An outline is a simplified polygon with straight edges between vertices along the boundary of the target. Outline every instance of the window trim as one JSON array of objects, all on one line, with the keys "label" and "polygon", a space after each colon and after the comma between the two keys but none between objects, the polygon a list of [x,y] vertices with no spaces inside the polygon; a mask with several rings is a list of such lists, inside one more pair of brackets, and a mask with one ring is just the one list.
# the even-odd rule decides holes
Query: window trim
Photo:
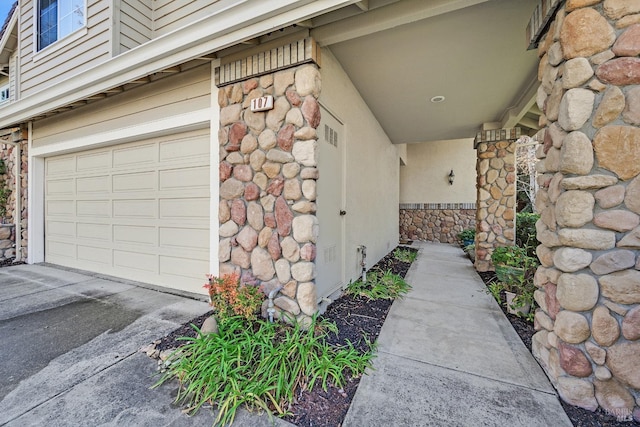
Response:
[{"label": "window trim", "polygon": [[8,97],[4,100],[0,99],[0,105],[10,102],[11,96],[11,92],[10,83],[7,83],[1,86],[0,87],[0,93],[6,91],[7,91],[8,95]]},{"label": "window trim", "polygon": [[82,26],[63,37],[58,39],[42,49],[38,50],[39,26],[38,18],[39,12],[39,0],[32,0],[33,20],[33,53],[34,51],[33,61],[36,62],[81,38],[88,33],[88,19],[87,15],[88,9],[88,0],[83,0],[84,12],[83,10],[84,21]]}]

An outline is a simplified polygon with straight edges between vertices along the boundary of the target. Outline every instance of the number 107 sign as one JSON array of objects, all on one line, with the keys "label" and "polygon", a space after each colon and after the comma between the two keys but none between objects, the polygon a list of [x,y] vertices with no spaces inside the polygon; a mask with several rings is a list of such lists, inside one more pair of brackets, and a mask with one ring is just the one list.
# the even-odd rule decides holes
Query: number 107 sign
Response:
[{"label": "number 107 sign", "polygon": [[273,96],[269,95],[269,96],[258,97],[251,100],[251,111],[253,112],[264,111],[268,110],[273,109]]}]

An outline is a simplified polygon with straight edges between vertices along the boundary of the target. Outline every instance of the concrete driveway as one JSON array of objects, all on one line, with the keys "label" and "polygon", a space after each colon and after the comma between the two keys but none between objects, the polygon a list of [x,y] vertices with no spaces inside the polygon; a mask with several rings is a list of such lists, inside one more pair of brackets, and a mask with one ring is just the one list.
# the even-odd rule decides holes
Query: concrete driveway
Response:
[{"label": "concrete driveway", "polygon": [[[155,382],[156,362],[137,350],[165,335],[187,321],[209,310],[204,296],[175,292],[127,281],[90,275],[45,265],[21,265],[0,269],[0,426],[205,426],[213,424],[214,416],[210,410],[202,410],[194,417],[189,417],[171,404],[177,387],[173,383],[152,391],[149,387]],[[235,425],[259,426],[271,425],[267,418],[241,413]]]}]

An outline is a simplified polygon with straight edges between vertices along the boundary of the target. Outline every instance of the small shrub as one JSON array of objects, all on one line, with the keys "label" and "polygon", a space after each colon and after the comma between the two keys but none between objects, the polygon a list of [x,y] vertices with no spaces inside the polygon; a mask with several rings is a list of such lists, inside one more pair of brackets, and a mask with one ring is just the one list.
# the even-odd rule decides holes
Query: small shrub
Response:
[{"label": "small shrub", "polygon": [[457,235],[458,239],[462,242],[466,241],[475,240],[475,229],[465,229]]},{"label": "small shrub", "polygon": [[250,410],[262,410],[282,416],[287,415],[287,408],[302,389],[313,389],[317,382],[326,391],[329,382],[338,387],[342,387],[348,377],[359,377],[371,364],[373,357],[373,346],[362,355],[350,344],[343,347],[333,347],[325,342],[328,333],[337,329],[334,323],[314,317],[308,329],[260,320],[252,323],[241,317],[229,317],[221,326],[218,334],[202,334],[194,327],[198,333],[195,338],[183,338],[188,342],[167,359],[167,370],[154,387],[174,379],[179,380],[180,386],[175,403],[187,404],[189,413],[195,413],[204,404],[215,405],[219,411],[214,426],[232,425],[237,410],[243,405]]},{"label": "small shrub", "polygon": [[209,290],[210,302],[213,307],[218,320],[223,321],[233,316],[241,316],[248,320],[256,320],[258,314],[265,296],[263,292],[258,287],[249,285],[241,284],[239,275],[235,274],[223,276],[219,278],[211,275],[208,276],[209,282],[203,286]]},{"label": "small shrub", "polygon": [[388,270],[383,272],[369,272],[366,283],[358,280],[349,284],[346,291],[349,294],[363,296],[371,300],[384,299],[394,299],[402,296],[409,292],[411,287],[402,277]]},{"label": "small shrub", "polygon": [[516,245],[526,249],[527,255],[531,257],[536,257],[536,248],[539,243],[536,237],[536,229],[535,225],[540,216],[539,214],[531,213],[519,212],[516,217]]},{"label": "small shrub", "polygon": [[407,263],[413,263],[417,257],[417,252],[413,250],[409,249],[407,249],[397,248],[394,252],[393,254],[394,258],[400,261]]}]

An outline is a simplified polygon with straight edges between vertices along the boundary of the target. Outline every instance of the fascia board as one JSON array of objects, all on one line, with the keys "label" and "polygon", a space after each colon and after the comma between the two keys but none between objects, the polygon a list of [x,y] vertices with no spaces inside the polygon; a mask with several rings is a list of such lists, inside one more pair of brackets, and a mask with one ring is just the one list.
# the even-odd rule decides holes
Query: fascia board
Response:
[{"label": "fascia board", "polygon": [[0,40],[0,53],[6,48],[8,43],[17,24],[18,18],[18,8],[14,9],[14,10],[10,20]]},{"label": "fascia board", "polygon": [[186,26],[148,42],[79,74],[73,76],[53,86],[10,104],[10,108],[0,108],[0,129],[25,122],[34,117],[115,87],[136,79],[188,61],[230,46],[264,33],[351,4],[356,0],[270,0],[266,2],[262,0],[245,0],[240,2],[236,1],[226,8]]}]

